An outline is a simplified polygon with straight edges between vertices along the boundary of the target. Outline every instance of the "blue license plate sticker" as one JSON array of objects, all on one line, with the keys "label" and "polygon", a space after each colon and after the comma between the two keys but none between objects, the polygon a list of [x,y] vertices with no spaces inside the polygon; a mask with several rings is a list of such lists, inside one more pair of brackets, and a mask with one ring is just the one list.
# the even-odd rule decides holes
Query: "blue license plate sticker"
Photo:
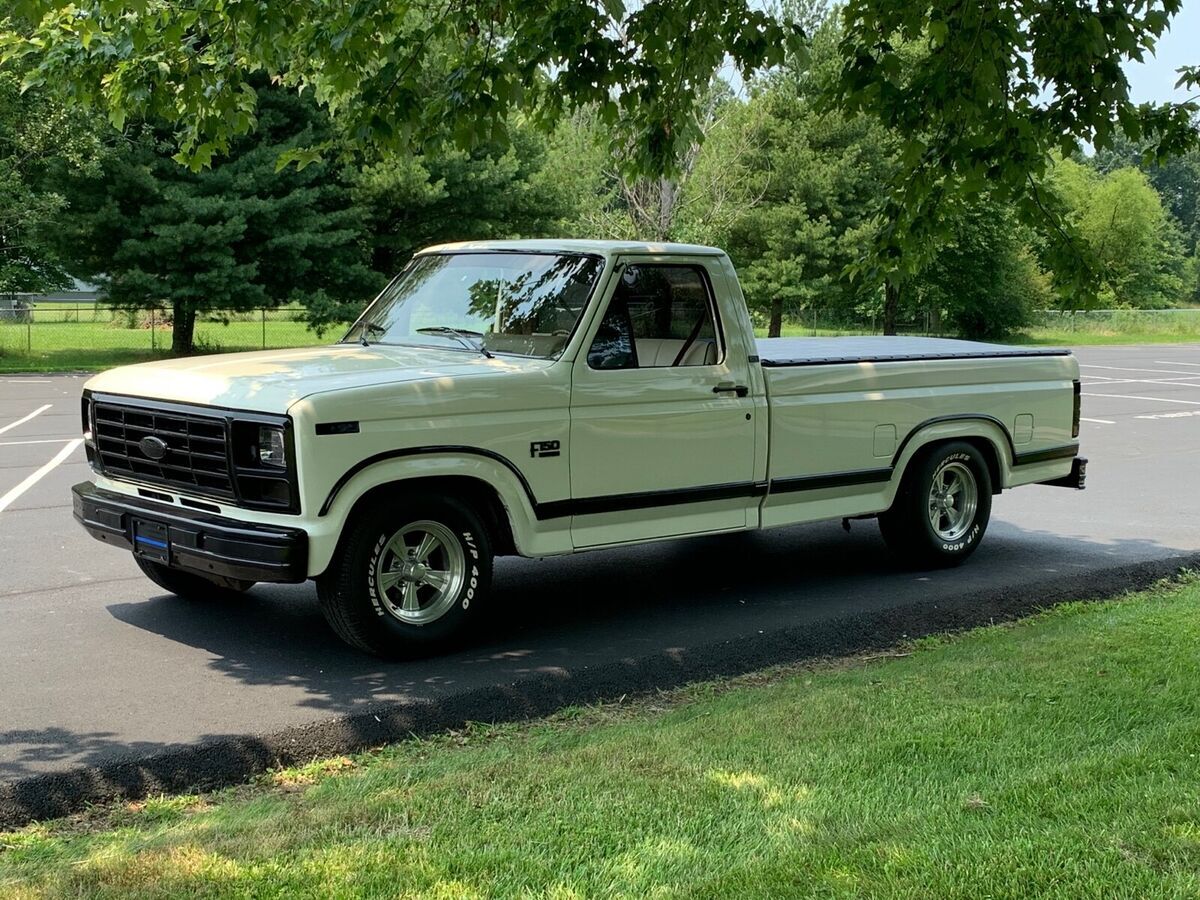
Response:
[{"label": "blue license plate sticker", "polygon": [[167,564],[170,559],[170,543],[168,527],[162,524],[140,520],[134,520],[133,525],[133,548],[135,553],[146,558]]}]

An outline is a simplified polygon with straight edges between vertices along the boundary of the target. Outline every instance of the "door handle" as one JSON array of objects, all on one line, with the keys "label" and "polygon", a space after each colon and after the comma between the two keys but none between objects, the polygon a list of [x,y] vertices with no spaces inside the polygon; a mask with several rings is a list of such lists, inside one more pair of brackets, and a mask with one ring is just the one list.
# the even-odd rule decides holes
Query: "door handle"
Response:
[{"label": "door handle", "polygon": [[722,382],[713,387],[713,393],[725,393],[730,392],[734,393],[739,397],[746,397],[749,393],[749,386],[737,385],[732,382]]}]

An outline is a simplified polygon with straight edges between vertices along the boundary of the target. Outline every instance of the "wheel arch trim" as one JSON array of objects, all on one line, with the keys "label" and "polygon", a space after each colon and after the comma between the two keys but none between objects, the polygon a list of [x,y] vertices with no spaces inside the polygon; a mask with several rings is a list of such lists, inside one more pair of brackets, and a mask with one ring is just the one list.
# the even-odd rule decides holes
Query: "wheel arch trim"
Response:
[{"label": "wheel arch trim", "polygon": [[[325,517],[331,510],[334,503],[350,482],[364,471],[372,467],[395,460],[416,457],[450,457],[475,456],[500,464],[512,474],[529,504],[531,512],[537,508],[537,500],[524,474],[511,460],[498,453],[481,448],[455,445],[436,445],[401,449],[383,452],[363,459],[349,469],[335,482],[318,512],[318,517]],[[418,477],[425,477],[425,473],[404,474],[392,480],[405,481]],[[451,472],[429,474],[456,474]]]},{"label": "wheel arch trim", "polygon": [[[1018,456],[1011,433],[1005,424],[995,416],[979,413],[939,415],[923,421],[912,428],[899,445],[892,458],[893,472],[903,476],[909,462],[923,447],[939,441],[980,439],[988,441],[994,452],[996,471],[988,474],[998,475],[992,490],[998,493],[1008,479],[1008,473]],[[964,426],[957,429],[944,429],[935,431],[939,426]]]},{"label": "wheel arch trim", "polygon": [[399,485],[446,478],[459,478],[477,483],[481,490],[487,490],[498,499],[498,512],[505,516],[509,534],[518,552],[539,545],[538,506],[528,481],[512,462],[501,455],[477,448],[438,446],[391,451],[366,458],[351,468],[335,483],[318,515],[331,524],[333,534],[340,534],[360,500],[372,491],[391,485]]}]

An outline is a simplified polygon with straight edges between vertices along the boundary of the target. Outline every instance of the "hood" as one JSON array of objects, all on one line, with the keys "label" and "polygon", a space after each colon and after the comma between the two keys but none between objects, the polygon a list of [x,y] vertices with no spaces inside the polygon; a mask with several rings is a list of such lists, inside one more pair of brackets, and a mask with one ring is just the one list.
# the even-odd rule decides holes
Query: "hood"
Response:
[{"label": "hood", "polygon": [[489,359],[469,351],[381,345],[337,344],[321,347],[225,354],[158,361],[110,369],[90,379],[84,387],[93,391],[184,403],[284,414],[298,399],[317,393],[383,384],[543,369],[553,361],[506,356]]}]

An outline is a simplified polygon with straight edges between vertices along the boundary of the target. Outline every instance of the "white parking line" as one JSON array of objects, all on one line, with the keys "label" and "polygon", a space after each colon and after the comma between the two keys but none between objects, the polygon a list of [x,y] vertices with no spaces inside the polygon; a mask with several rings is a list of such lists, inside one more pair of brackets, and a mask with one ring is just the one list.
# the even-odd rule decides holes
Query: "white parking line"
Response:
[{"label": "white parking line", "polygon": [[27,477],[15,487],[0,497],[0,512],[2,512],[25,492],[70,456],[84,441],[80,438],[76,438],[64,447],[47,463]]},{"label": "white parking line", "polygon": [[[1100,380],[1104,382],[1114,382],[1137,381],[1144,380],[1125,376],[1114,376],[1102,375],[1094,373],[1081,373],[1081,379]],[[1200,377],[1200,372],[1196,372],[1183,375],[1175,375],[1155,380],[1167,383],[1192,381]]]},{"label": "white parking line", "polygon": [[[1189,387],[1200,387],[1200,383],[1197,383],[1195,379],[1200,378],[1200,374],[1190,378],[1154,379],[1122,379],[1088,380],[1082,382],[1086,385],[1105,386],[1124,384],[1144,384]],[[1092,379],[1096,376],[1087,376]]]},{"label": "white parking line", "polygon": [[1121,399],[1130,399],[1181,404],[1200,406],[1200,401],[1183,400],[1120,394],[1116,395],[1087,392],[1083,392],[1083,396],[1091,396]]},{"label": "white parking line", "polygon": [[1153,420],[1183,418],[1200,416],[1200,410],[1189,410],[1187,411],[1181,411],[1166,413],[1139,415],[1134,417],[1140,419],[1148,419]]},{"label": "white parking line", "polygon": [[16,441],[0,442],[0,446],[15,446],[41,444],[56,444],[65,443],[71,440],[70,438],[63,438],[59,439],[43,439],[20,441]]},{"label": "white parking line", "polygon": [[46,404],[27,415],[6,426],[0,428],[0,435],[28,421],[48,409],[52,407],[52,404]]},{"label": "white parking line", "polygon": [[1153,363],[1160,364],[1193,366],[1200,367],[1200,363],[1187,362],[1183,361],[1159,361],[1157,360]]},{"label": "white parking line", "polygon": [[1080,421],[1085,422],[1100,424],[1113,425],[1117,423],[1115,421],[1099,419],[1084,417],[1080,417]]},{"label": "white parking line", "polygon": [[1123,371],[1146,372],[1157,374],[1172,374],[1190,376],[1194,377],[1196,373],[1183,370],[1164,370],[1141,368],[1127,367],[1107,366],[1091,364],[1080,364],[1080,368],[1099,369],[1118,371]]}]

